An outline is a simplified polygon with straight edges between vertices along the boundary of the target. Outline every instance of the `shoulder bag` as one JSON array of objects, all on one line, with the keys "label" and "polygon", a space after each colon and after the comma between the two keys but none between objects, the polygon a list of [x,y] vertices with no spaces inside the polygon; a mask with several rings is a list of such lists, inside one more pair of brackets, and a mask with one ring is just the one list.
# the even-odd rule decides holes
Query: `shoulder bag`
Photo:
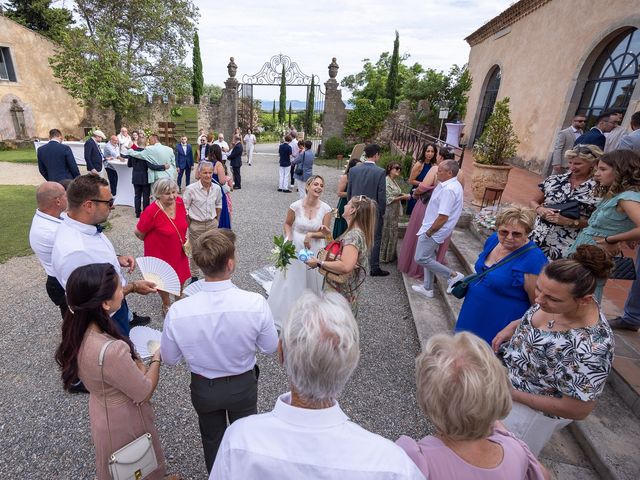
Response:
[{"label": "shoulder bag", "polygon": [[624,257],[621,253],[621,255],[615,256],[611,258],[614,263],[614,267],[611,272],[609,276],[610,279],[628,280],[636,280],[636,267],[634,263],[632,258],[628,257]]},{"label": "shoulder bag", "polygon": [[452,287],[451,294],[457,298],[461,299],[465,297],[469,287],[472,283],[482,278],[492,271],[506,264],[538,246],[532,245],[518,253],[508,258],[503,259],[481,273],[477,273],[467,276],[455,283]]},{"label": "shoulder bag", "polygon": [[[188,238],[183,241],[183,239],[179,232],[176,225],[160,204],[161,203],[157,202],[159,209],[163,211],[168,219],[175,229],[180,241],[183,252],[188,258],[192,252],[192,247]],[[177,206],[176,209],[177,212]]]},{"label": "shoulder bag", "polygon": [[567,218],[574,220],[580,220],[580,203],[576,200],[569,200],[563,203],[557,204],[544,205],[544,208],[547,208],[559,211],[560,215]]},{"label": "shoulder bag", "polygon": [[[351,290],[353,291],[358,289],[364,281],[363,270],[361,264],[356,264],[353,272],[346,274],[340,274],[334,273],[324,268],[319,268],[320,274],[324,276],[326,281],[334,288],[343,287],[350,279],[354,274],[355,277],[360,279],[357,285]],[[343,248],[343,244],[341,240],[333,240],[326,247],[318,252],[316,256],[319,261],[331,261],[340,260]]]},{"label": "shoulder bag", "polygon": [[[113,449],[109,421],[107,402],[105,391],[104,376],[103,367],[105,354],[108,347],[115,340],[110,340],[103,345],[99,355],[99,364],[101,371],[102,385],[109,439],[110,451],[113,452],[109,457],[108,467],[112,480],[140,480],[145,478],[158,467],[158,463],[153,445],[151,434],[147,432],[121,448],[114,452]],[[139,404],[138,409],[144,430],[147,430]]]},{"label": "shoulder bag", "polygon": [[303,154],[302,158],[300,162],[296,162],[296,164],[294,172],[295,175],[302,177],[304,176],[304,161],[306,153],[306,150]]}]

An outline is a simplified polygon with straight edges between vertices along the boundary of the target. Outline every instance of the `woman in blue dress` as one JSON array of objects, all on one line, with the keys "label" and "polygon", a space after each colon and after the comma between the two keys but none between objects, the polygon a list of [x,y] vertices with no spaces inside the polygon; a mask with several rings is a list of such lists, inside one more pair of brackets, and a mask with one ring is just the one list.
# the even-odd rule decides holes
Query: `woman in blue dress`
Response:
[{"label": "woman in blue dress", "polygon": [[221,213],[220,214],[218,228],[222,228],[231,229],[230,207],[229,206],[230,178],[226,174],[225,167],[222,161],[222,150],[218,144],[213,144],[211,150],[209,159],[214,165],[214,173],[212,176],[213,181],[221,187],[223,193]]},{"label": "woman in blue dress", "polygon": [[407,203],[406,213],[410,216],[417,201],[412,195],[414,191],[423,180],[432,166],[436,163],[437,145],[430,143],[425,145],[420,155],[416,160],[411,170],[408,182],[411,186],[410,197]]},{"label": "woman in blue dress", "polygon": [[[598,245],[611,255],[617,255],[620,251],[620,247],[623,242],[638,242],[640,238],[640,156],[630,150],[616,150],[603,155],[599,160],[594,178],[599,184],[597,194],[602,196],[603,200],[589,219],[588,226],[579,233],[574,243],[567,251],[566,255],[574,253],[579,245],[588,244]],[[594,295],[599,302],[601,300],[606,279],[599,281]]]},{"label": "woman in blue dress", "polygon": [[509,207],[500,212],[496,220],[496,232],[488,238],[475,265],[476,272],[481,273],[502,260],[501,265],[470,285],[467,292],[454,331],[469,331],[482,338],[490,344],[496,334],[514,320],[521,318],[534,302],[537,277],[547,262],[547,258],[539,247],[533,242],[528,240],[528,236],[532,229],[535,218],[535,211],[519,207]]}]

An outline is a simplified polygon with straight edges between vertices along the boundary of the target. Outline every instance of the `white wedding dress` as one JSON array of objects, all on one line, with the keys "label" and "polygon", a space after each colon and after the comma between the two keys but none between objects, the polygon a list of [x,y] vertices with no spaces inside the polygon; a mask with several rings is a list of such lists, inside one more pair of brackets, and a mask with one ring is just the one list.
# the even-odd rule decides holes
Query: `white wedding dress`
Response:
[{"label": "white wedding dress", "polygon": [[[292,305],[301,296],[306,288],[318,294],[322,291],[324,277],[318,273],[318,269],[309,269],[306,264],[297,259],[293,259],[287,269],[286,274],[280,271],[276,273],[268,298],[268,303],[272,312],[276,328],[281,329],[282,323],[287,316]],[[295,214],[295,219],[292,228],[293,242],[296,248],[296,253],[304,247],[304,238],[306,233],[317,231],[322,225],[324,216],[333,209],[327,204],[322,201],[314,218],[310,219],[305,216],[302,199],[290,204],[290,208]],[[311,242],[311,249],[315,254],[326,245],[325,238],[313,238]]]}]

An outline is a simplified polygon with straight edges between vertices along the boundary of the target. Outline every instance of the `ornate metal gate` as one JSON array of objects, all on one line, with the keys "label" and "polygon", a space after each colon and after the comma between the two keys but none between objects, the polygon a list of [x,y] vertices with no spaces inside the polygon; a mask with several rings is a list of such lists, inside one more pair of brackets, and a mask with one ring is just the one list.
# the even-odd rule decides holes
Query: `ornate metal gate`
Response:
[{"label": "ornate metal gate", "polygon": [[[238,125],[243,131],[249,128],[253,130],[256,125],[259,112],[253,96],[253,86],[280,86],[283,66],[284,70],[285,82],[287,86],[306,86],[305,102],[308,101],[313,77],[302,72],[298,64],[292,61],[290,57],[282,54],[272,56],[269,62],[265,62],[260,71],[253,75],[243,75],[242,82],[239,86]],[[315,116],[324,111],[324,99],[325,95],[317,75],[313,75],[314,91],[313,112]],[[315,132],[305,132],[311,135]]]}]

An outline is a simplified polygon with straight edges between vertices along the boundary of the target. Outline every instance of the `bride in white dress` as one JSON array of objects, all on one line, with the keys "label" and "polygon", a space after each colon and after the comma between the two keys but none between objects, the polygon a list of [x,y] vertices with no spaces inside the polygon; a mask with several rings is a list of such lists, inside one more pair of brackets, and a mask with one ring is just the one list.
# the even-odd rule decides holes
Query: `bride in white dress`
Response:
[{"label": "bride in white dress", "polygon": [[[318,175],[313,175],[306,181],[306,197],[290,205],[284,225],[285,238],[292,240],[297,252],[306,247],[316,253],[326,245],[325,237],[331,233],[330,226],[332,208],[320,199],[324,189],[324,179]],[[268,302],[273,315],[276,328],[280,329],[283,321],[287,316],[292,305],[307,288],[319,294],[322,290],[323,278],[316,269],[309,269],[306,264],[297,259],[292,259],[285,273],[278,271],[274,279],[269,295]]]}]

